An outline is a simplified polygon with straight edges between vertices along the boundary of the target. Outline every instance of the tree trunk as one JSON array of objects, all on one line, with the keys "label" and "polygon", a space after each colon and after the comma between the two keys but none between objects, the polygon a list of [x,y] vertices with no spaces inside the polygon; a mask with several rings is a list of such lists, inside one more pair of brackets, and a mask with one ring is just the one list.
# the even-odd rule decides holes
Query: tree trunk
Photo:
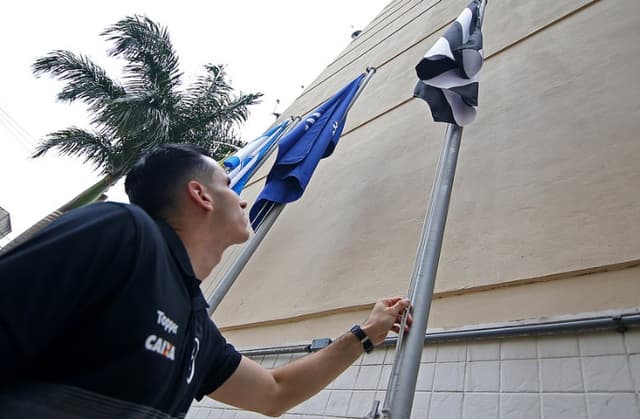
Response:
[{"label": "tree trunk", "polygon": [[96,183],[85,190],[68,202],[39,221],[15,238],[0,250],[0,254],[7,252],[13,248],[25,242],[50,223],[66,212],[100,200],[104,200],[104,198],[100,199],[105,192],[120,179],[109,174],[106,175]]},{"label": "tree trunk", "polygon": [[110,174],[106,175],[96,183],[59,208],[56,212],[64,213],[66,212],[103,199],[99,199],[104,193],[120,179],[119,177],[114,177]]}]

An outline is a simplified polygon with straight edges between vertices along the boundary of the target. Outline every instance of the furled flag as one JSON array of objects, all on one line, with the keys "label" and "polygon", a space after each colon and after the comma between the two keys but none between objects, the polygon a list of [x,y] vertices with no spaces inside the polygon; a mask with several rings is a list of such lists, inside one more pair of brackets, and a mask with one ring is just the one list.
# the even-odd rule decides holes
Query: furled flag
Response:
[{"label": "furled flag", "polygon": [[478,76],[483,60],[481,25],[487,0],[473,0],[445,33],[426,54],[416,67],[416,72],[419,79],[414,91],[414,96],[424,99],[429,104],[434,121],[451,123],[460,126],[468,125],[475,119],[478,100]]},{"label": "furled flag", "polygon": [[327,157],[331,155],[341,135],[345,123],[347,111],[365,74],[357,78],[344,88],[309,114],[294,128],[280,140],[277,158],[269,174],[264,188],[258,196],[250,211],[250,219],[255,230],[266,214],[265,207],[271,203],[286,203],[294,201],[301,197],[320,159]]},{"label": "furled flag", "polygon": [[267,157],[266,154],[280,137],[286,128],[289,121],[285,121],[268,130],[261,136],[248,143],[241,149],[231,156],[224,160],[223,164],[231,181],[230,186],[236,193],[240,193],[250,178],[256,171],[261,160]]}]

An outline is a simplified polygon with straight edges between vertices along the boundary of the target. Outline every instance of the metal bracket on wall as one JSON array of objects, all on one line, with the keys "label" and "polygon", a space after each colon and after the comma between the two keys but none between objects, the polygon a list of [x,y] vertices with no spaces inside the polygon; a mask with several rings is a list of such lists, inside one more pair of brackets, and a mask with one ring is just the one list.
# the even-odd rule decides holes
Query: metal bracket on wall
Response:
[{"label": "metal bracket on wall", "polygon": [[378,413],[380,402],[379,400],[374,400],[372,407],[369,413],[362,418],[365,419],[379,419],[380,417],[379,413]]}]

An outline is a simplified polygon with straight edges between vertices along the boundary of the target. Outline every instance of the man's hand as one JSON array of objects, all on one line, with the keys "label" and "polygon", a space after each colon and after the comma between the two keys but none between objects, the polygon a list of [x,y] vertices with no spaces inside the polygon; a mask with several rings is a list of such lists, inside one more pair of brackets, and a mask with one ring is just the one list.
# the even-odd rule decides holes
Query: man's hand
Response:
[{"label": "man's hand", "polygon": [[[214,399],[245,409],[262,413],[271,416],[280,416],[290,408],[311,397],[332,381],[362,354],[363,345],[348,331],[327,347],[319,351],[272,370],[266,370],[252,360],[243,357],[237,369],[226,382],[210,395]],[[398,332],[404,311],[410,306],[410,300],[400,297],[378,300],[369,317],[361,327],[374,345],[380,345],[390,330]],[[404,330],[408,330],[412,322],[412,317],[408,314]]]},{"label": "man's hand", "polygon": [[[394,298],[383,299],[379,300],[375,305],[369,317],[361,327],[367,335],[374,345],[378,345],[384,341],[389,331],[393,331],[399,334],[399,330],[404,312],[410,305],[410,300],[403,297],[392,297]],[[407,317],[405,325],[405,332],[408,331],[412,323],[412,317],[410,313],[407,313]]]}]

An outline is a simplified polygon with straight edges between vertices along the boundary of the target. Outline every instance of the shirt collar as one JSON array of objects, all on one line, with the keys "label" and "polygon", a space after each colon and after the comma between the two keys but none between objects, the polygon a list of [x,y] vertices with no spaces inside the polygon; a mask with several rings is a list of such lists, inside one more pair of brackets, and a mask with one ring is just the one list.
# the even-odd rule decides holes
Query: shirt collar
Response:
[{"label": "shirt collar", "polygon": [[182,241],[173,228],[169,224],[162,220],[155,220],[175,260],[183,274],[186,286],[191,287],[195,285],[200,286],[200,280],[196,278],[192,265],[185,247]]},{"label": "shirt collar", "polygon": [[192,301],[192,310],[200,310],[208,308],[209,306],[200,289],[201,281],[195,275],[192,265],[185,247],[182,241],[173,228],[169,224],[162,220],[155,220],[171,252],[174,259],[182,272],[182,278],[190,293]]}]

